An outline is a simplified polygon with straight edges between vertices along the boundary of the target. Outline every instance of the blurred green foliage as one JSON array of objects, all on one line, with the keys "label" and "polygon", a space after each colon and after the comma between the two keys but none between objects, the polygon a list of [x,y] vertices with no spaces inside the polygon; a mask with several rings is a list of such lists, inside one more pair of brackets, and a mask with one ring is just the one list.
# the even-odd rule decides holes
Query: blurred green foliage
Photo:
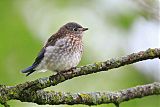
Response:
[{"label": "blurred green foliage", "polygon": [[[0,84],[9,85],[14,85],[28,81],[34,80],[37,78],[47,76],[52,74],[51,72],[41,73],[36,73],[28,77],[21,73],[20,71],[31,64],[40,49],[41,49],[42,45],[39,38],[36,37],[29,29],[25,22],[24,18],[14,5],[15,2],[18,2],[18,0],[13,1],[9,0],[1,0],[0,3]],[[111,72],[103,72],[80,77],[69,80],[54,87],[50,87],[45,90],[50,90],[70,92],[82,92],[105,91],[114,91],[122,89],[152,82],[153,80],[147,78],[143,75],[138,72],[133,66],[127,66],[122,68],[111,70]],[[128,102],[122,103],[122,107],[158,107],[160,96],[150,96],[152,97],[147,97],[140,99],[136,99]],[[135,17],[134,15],[126,16],[127,15],[122,15],[116,18],[116,23],[120,23],[121,27],[125,27],[128,28],[132,22]],[[57,0],[55,1],[43,1],[46,2],[54,2],[58,6],[63,8],[68,4],[73,4],[69,6],[74,6],[74,4],[81,3],[86,4],[92,1],[78,0],[80,1],[70,0],[67,1],[63,0]],[[9,101],[10,107],[29,107],[33,106],[34,107],[38,105],[29,103],[22,103],[19,101]],[[87,51],[83,57],[81,64],[82,65],[89,63],[89,56],[93,53]],[[83,105],[76,105],[72,107],[88,107]],[[108,107],[115,107],[112,103],[106,106]],[[104,105],[100,105],[97,107],[107,107]],[[58,24],[58,19],[57,22]],[[65,106],[68,107],[70,106]]]},{"label": "blurred green foliage", "polygon": [[135,20],[138,16],[138,14],[134,12],[130,13],[127,13],[117,14],[114,16],[110,16],[113,18],[109,18],[112,20],[110,21],[114,26],[118,26],[116,27],[120,28],[124,29],[129,30],[129,29],[132,25]]}]

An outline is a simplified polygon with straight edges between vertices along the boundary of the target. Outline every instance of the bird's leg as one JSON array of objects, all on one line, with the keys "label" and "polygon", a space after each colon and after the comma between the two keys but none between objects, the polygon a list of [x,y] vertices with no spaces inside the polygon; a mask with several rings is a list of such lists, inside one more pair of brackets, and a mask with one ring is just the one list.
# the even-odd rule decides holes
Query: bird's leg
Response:
[{"label": "bird's leg", "polygon": [[62,75],[62,72],[60,71],[56,71],[56,75]]},{"label": "bird's leg", "polygon": [[68,73],[69,74],[73,74],[74,73],[74,69],[76,69],[76,67],[73,67],[68,70],[60,71],[55,71],[58,73],[55,75],[63,76],[65,78],[68,78],[66,77]]},{"label": "bird's leg", "polygon": [[55,71],[58,73],[55,75],[64,76],[65,78],[65,73],[68,71],[66,70],[62,71]]}]

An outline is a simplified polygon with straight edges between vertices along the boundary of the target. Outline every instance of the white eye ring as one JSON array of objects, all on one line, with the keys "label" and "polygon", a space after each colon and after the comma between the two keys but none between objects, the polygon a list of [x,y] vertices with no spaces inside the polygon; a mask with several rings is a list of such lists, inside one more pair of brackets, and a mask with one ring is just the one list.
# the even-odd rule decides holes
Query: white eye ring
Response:
[{"label": "white eye ring", "polygon": [[73,28],[73,31],[77,31],[77,28]]}]

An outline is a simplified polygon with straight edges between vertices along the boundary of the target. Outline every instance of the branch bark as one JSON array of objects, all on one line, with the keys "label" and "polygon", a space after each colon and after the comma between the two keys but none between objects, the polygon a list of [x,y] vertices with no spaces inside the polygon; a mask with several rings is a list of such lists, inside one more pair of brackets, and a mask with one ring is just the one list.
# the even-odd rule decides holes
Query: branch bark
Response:
[{"label": "branch bark", "polygon": [[71,70],[53,75],[49,77],[41,78],[34,81],[24,83],[16,86],[19,87],[23,90],[25,89],[38,90],[46,88],[52,86],[54,86],[60,83],[78,76],[86,75],[103,71],[107,71],[111,69],[117,68],[122,66],[135,63],[141,61],[149,59],[160,58],[160,48],[156,48],[154,49],[149,49],[145,51],[141,51],[137,53],[133,53],[129,55],[123,57],[117,58],[113,58],[104,62],[99,62],[92,64],[71,69]]},{"label": "branch bark", "polygon": [[53,105],[60,104],[80,104],[93,105],[111,103],[119,104],[120,103],[131,99],[138,98],[150,95],[159,95],[160,93],[160,83],[155,83],[142,86],[135,87],[128,89],[116,92],[107,92],[103,93],[99,92],[87,93],[79,93],[73,94],[69,93],[57,92],[50,91],[52,92],[43,91],[42,89],[47,88],[45,87],[53,86],[72,78],[80,76],[94,73],[102,71],[106,71],[110,69],[117,68],[122,66],[149,59],[160,58],[160,48],[157,48],[153,49],[149,49],[145,51],[139,51],[141,52],[131,54],[123,57],[111,59],[104,62],[99,62],[92,64],[84,66],[74,68],[68,71],[56,74],[49,77],[41,78],[34,81],[27,82],[22,84],[19,84],[15,86],[10,86],[0,85],[0,103],[6,105],[7,107],[6,101],[14,99],[20,100],[21,101],[34,102],[38,104],[55,104]]},{"label": "branch bark", "polygon": [[23,102],[32,102],[36,103],[40,105],[46,105],[44,104],[55,105],[63,104],[72,105],[76,104],[95,105],[112,103],[118,105],[122,102],[137,98],[141,98],[146,96],[155,95],[159,95],[160,93],[160,84],[159,82],[155,82],[155,83],[139,86],[130,88],[115,92],[100,92],[82,93],[77,93],[73,94],[68,92],[68,93],[63,92],[45,91],[41,90],[24,93],[19,95],[19,90],[16,90],[11,87],[1,86],[0,89],[1,95],[0,99],[12,100],[15,99],[19,100]]}]

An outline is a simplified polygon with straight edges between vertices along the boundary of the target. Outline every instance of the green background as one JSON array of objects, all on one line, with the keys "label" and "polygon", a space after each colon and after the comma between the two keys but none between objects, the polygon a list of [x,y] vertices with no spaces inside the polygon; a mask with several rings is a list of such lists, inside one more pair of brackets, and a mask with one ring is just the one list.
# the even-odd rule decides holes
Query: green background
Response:
[{"label": "green background", "polygon": [[[40,39],[36,34],[32,32],[26,23],[24,16],[21,12],[20,8],[25,2],[24,0],[20,1],[21,0],[1,0],[0,3],[0,84],[8,85],[10,86],[14,85],[28,81],[34,80],[38,78],[48,76],[52,74],[52,72],[40,73],[35,73],[32,75],[27,77],[23,74],[20,71],[31,64],[37,54],[43,45],[44,40]],[[79,92],[110,91],[114,91],[128,88],[133,87],[139,85],[150,83],[154,81],[154,79],[144,75],[137,69],[131,65],[112,70],[109,72],[102,72],[85,76],[75,78],[61,83],[56,86],[47,88],[46,90],[51,90],[69,92]],[[147,16],[146,13],[139,13],[133,12],[133,14],[124,13],[118,17],[111,16],[111,19],[109,19],[113,26],[117,26],[119,29],[123,29],[127,32],[132,24],[132,23],[137,16],[142,15],[145,17]],[[160,106],[160,96],[148,96],[150,97],[145,97],[141,99],[135,99],[121,104],[121,107],[156,107]],[[59,12],[66,8],[71,7],[77,9],[74,7],[82,5],[90,8],[94,2],[82,0],[77,1],[71,0],[56,0],[51,1],[47,0],[42,2],[48,2],[55,5],[59,8]],[[37,106],[42,107],[42,105],[32,104],[34,103],[21,102],[16,100],[7,102],[13,107],[33,107]],[[85,52],[80,65],[84,65],[86,64],[93,63],[90,57],[93,54],[90,48],[86,48],[87,50]],[[52,29],[52,33],[56,31],[63,21],[59,22],[57,18],[54,22]],[[112,104],[102,105],[98,105],[98,107],[114,107],[114,105]],[[88,106],[82,105],[75,105],[72,107],[86,107]],[[126,54],[120,51],[119,56]],[[46,39],[51,34],[47,32]],[[57,107],[63,106],[70,107],[66,105],[55,106]],[[48,105],[44,105],[44,107],[51,107]],[[92,35],[87,34],[88,37]],[[43,17],[43,12],[42,15]],[[88,20],[90,19],[85,19]],[[92,32],[94,31],[89,31]],[[104,59],[105,60],[108,58]]]}]

